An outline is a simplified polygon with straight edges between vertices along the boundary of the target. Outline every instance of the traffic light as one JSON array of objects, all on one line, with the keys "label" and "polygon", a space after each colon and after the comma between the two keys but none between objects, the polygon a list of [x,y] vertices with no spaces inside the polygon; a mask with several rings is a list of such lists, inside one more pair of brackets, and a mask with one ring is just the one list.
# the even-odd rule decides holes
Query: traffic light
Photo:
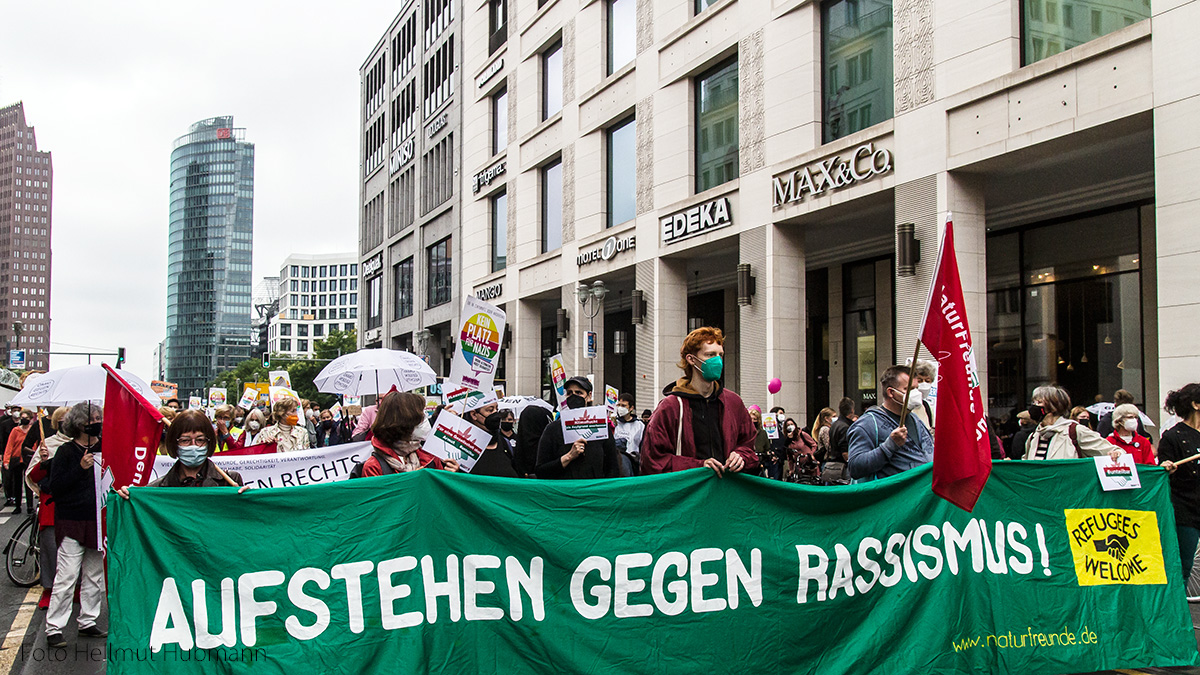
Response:
[{"label": "traffic light", "polygon": [[262,355],[262,367],[265,369],[269,369],[271,366],[269,353],[265,352]]},{"label": "traffic light", "polygon": [[118,348],[116,368],[120,369],[125,361],[126,357],[126,348],[122,347]]}]

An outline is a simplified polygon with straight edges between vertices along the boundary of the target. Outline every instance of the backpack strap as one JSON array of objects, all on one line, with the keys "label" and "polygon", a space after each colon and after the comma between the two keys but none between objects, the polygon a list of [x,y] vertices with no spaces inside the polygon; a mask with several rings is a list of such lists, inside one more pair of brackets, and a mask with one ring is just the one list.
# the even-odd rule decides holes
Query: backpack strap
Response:
[{"label": "backpack strap", "polygon": [[684,403],[682,397],[677,397],[679,404],[679,417],[677,431],[677,440],[675,450],[676,457],[681,455],[683,423]]},{"label": "backpack strap", "polygon": [[1077,454],[1077,458],[1081,458],[1084,456],[1077,437],[1077,429],[1078,423],[1073,421],[1069,422],[1068,434]]}]

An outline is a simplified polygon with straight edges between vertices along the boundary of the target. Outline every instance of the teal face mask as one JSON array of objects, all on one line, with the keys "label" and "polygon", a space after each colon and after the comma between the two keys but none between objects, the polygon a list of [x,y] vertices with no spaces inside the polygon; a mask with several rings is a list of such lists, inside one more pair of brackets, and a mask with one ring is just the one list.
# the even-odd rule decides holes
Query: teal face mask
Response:
[{"label": "teal face mask", "polygon": [[181,445],[177,447],[177,457],[184,465],[193,468],[202,465],[208,457],[207,447],[203,445],[197,445],[185,446]]},{"label": "teal face mask", "polygon": [[719,380],[723,371],[723,356],[717,355],[703,362],[700,371],[701,376],[707,381],[712,382]]}]

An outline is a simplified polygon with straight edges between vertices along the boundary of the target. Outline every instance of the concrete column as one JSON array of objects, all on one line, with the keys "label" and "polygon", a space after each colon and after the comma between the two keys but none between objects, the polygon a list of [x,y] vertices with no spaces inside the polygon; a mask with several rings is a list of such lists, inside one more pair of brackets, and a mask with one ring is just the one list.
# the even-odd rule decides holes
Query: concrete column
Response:
[{"label": "concrete column", "polygon": [[[767,374],[760,385],[765,389],[768,380],[773,377],[781,378],[782,386],[780,393],[764,397],[769,407],[780,406],[798,415],[807,409],[807,391],[805,373],[807,358],[806,266],[804,251],[803,231],[799,228],[768,224],[766,228],[766,263],[764,273],[759,279],[760,288],[754,304],[765,302],[770,309],[766,316]],[[761,287],[765,280],[765,289]]]},{"label": "concrete column", "polygon": [[541,358],[540,348],[542,319],[539,302],[525,299],[520,299],[508,304],[515,310],[509,316],[512,334],[508,366],[510,395],[536,395],[540,394]]},{"label": "concrete column", "polygon": [[[1158,379],[1156,400],[1146,400],[1146,408],[1151,417],[1157,414],[1167,393],[1197,379],[1200,368],[1200,343],[1194,338],[1194,327],[1200,323],[1200,301],[1194,292],[1200,277],[1200,240],[1195,235],[1195,223],[1200,221],[1200,194],[1195,189],[1195,177],[1200,166],[1200,134],[1196,133],[1195,122],[1200,116],[1200,70],[1182,65],[1179,55],[1191,53],[1195,43],[1194,27],[1200,24],[1200,1],[1152,3],[1153,55],[1155,198],[1154,228],[1156,232]],[[1154,334],[1147,330],[1146,336],[1152,340]]]},{"label": "concrete column", "polygon": [[585,324],[585,320],[575,293],[574,283],[561,286],[562,307],[566,309],[568,320],[568,329],[565,336],[561,341],[561,351],[566,372],[568,377],[578,374],[578,367],[582,353],[582,334]]},{"label": "concrete column", "polygon": [[[653,316],[654,346],[651,368],[653,383],[653,398],[649,399],[656,401],[661,398],[663,387],[681,377],[681,372],[677,366],[680,348],[687,333],[687,272],[686,261],[667,258],[660,258],[654,261],[655,269],[653,293],[647,297],[647,313]],[[639,352],[639,359],[643,358]]]},{"label": "concrete column", "polygon": [[[984,192],[981,183],[976,177],[951,173],[944,173],[939,176],[939,193],[945,196],[939,200],[952,215],[954,230],[956,255],[966,308],[983,400],[988,401],[987,305],[986,226]],[[936,247],[932,256],[936,259]]]},{"label": "concrete column", "polygon": [[769,372],[774,363],[771,353],[768,322],[770,317],[779,313],[779,309],[774,303],[773,293],[766,288],[770,286],[771,272],[767,254],[768,230],[775,226],[767,225],[741,232],[739,239],[739,263],[751,265],[751,273],[757,280],[757,292],[750,305],[740,307],[738,333],[739,364],[737,381],[726,378],[726,385],[740,394],[747,406],[757,404],[765,410],[769,409],[768,402],[767,382],[773,375]]}]

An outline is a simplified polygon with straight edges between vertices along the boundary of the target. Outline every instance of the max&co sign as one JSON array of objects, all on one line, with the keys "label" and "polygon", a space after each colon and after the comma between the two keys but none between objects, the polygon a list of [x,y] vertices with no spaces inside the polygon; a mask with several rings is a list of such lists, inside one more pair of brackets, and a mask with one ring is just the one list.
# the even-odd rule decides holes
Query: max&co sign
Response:
[{"label": "max&co sign", "polygon": [[610,236],[601,247],[581,253],[577,257],[577,265],[581,267],[600,260],[608,261],[618,254],[635,248],[636,242],[634,234],[624,237]]},{"label": "max&co sign", "polygon": [[874,143],[868,143],[856,148],[849,158],[835,156],[774,177],[773,182],[773,206],[777,207],[789,203],[802,202],[806,195],[813,197],[858,183],[891,172],[893,168],[893,158],[891,152],[884,148],[876,149]]}]

